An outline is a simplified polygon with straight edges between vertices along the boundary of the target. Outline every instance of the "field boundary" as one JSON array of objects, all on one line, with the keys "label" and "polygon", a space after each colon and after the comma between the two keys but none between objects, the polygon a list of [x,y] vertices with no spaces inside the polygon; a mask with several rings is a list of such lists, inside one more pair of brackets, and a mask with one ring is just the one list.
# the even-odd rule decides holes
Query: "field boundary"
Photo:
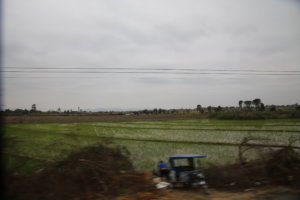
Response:
[{"label": "field boundary", "polygon": [[[213,124],[209,123],[205,124],[207,123],[202,124],[198,122],[180,122],[175,121],[177,122],[172,122],[168,123],[168,125],[177,126],[192,126],[190,125],[207,127],[212,126],[226,126],[226,124],[221,124],[223,123],[217,124]],[[152,123],[143,123],[144,121],[140,122],[119,122],[123,124],[134,125],[146,125],[148,126],[159,125],[157,126],[162,125],[161,122],[153,121],[149,121]],[[274,124],[264,124],[260,125],[242,124],[237,125],[242,127],[257,126],[274,126]],[[300,124],[276,124],[276,126],[296,126],[296,127],[300,126]],[[285,121],[288,123],[294,123],[294,121]],[[226,120],[229,121],[233,121],[231,120]],[[222,121],[224,120],[220,120],[218,121]],[[108,123],[110,123],[109,121]]]},{"label": "field boundary", "polygon": [[130,129],[141,129],[145,130],[149,129],[156,130],[167,130],[192,131],[198,131],[196,130],[202,131],[200,130],[209,131],[226,131],[245,132],[285,132],[296,133],[300,133],[300,131],[298,130],[280,130],[262,129],[246,129],[248,130],[242,129],[218,129],[200,128],[179,128],[173,129],[173,128],[155,127],[146,127],[148,128],[142,127],[135,127],[117,126],[98,125],[95,125],[95,127],[110,128]]},{"label": "field boundary", "polygon": [[[145,139],[129,138],[119,137],[101,136],[88,135],[80,134],[73,134],[71,135],[77,136],[92,137],[110,139],[115,140],[127,140],[136,141],[153,142],[172,143],[192,144],[200,144],[215,145],[219,145],[238,146],[242,144],[238,143],[233,143],[219,142],[193,141],[187,141],[169,140],[150,139]],[[253,144],[249,143],[251,144],[244,144],[243,146],[259,147],[266,148],[264,147],[280,148],[284,148],[289,147],[295,149],[300,149],[300,147],[296,146],[280,145],[275,145],[269,144],[271,145],[261,144]],[[68,135],[68,133],[63,133],[66,135]]]},{"label": "field boundary", "polygon": [[4,124],[18,124],[22,123],[26,124],[41,123],[74,123],[97,122],[117,122],[140,121],[168,121],[173,120],[196,119],[200,119],[204,117],[198,113],[192,113],[188,114],[168,114],[146,115],[129,115],[107,114],[95,114],[89,115],[91,114],[81,115],[9,115],[3,116]]}]

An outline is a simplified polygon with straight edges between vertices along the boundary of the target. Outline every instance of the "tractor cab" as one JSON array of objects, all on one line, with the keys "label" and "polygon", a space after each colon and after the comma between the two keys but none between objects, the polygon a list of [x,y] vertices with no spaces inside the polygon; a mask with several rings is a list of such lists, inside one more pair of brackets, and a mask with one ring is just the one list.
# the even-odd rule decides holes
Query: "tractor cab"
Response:
[{"label": "tractor cab", "polygon": [[172,185],[176,185],[178,183],[195,187],[196,186],[200,185],[204,188],[205,194],[207,191],[207,187],[204,175],[203,174],[201,168],[201,163],[200,159],[205,157],[207,156],[195,154],[182,154],[180,155],[174,155],[169,157],[170,170],[169,177],[169,181]]},{"label": "tractor cab", "polygon": [[201,166],[201,162],[199,158],[203,158],[207,156],[202,155],[192,154],[182,154],[180,155],[174,155],[169,157],[169,161],[171,169],[179,173],[183,171],[192,171],[200,168]]}]

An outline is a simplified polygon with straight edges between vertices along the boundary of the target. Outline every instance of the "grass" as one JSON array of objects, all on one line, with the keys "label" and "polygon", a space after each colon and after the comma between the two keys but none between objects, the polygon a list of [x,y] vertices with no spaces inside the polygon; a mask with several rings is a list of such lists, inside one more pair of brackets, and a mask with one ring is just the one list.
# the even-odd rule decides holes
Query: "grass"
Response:
[{"label": "grass", "polygon": [[[150,170],[156,168],[157,162],[162,159],[166,160],[168,156],[173,154],[190,153],[203,154],[208,156],[204,160],[204,165],[232,163],[236,161],[238,151],[236,145],[222,145],[204,144],[218,142],[223,143],[238,144],[246,136],[263,137],[269,139],[254,141],[256,143],[274,145],[287,145],[291,137],[300,137],[300,120],[294,119],[266,120],[232,120],[228,121],[224,120],[199,119],[199,120],[160,121],[118,122],[77,123],[61,124],[56,123],[42,124],[10,124],[5,126],[5,134],[6,144],[3,152],[10,154],[20,154],[54,161],[62,159],[71,152],[80,150],[82,147],[91,145],[98,142],[102,142],[113,145],[125,145],[131,154],[131,159],[134,165],[138,169],[145,169]],[[5,155],[7,169],[21,173],[30,173],[40,169],[44,164],[35,160]],[[247,156],[251,159],[255,158],[259,153],[254,150],[247,152]],[[300,146],[299,142],[293,145]],[[201,144],[195,144],[195,142],[201,142]]]}]

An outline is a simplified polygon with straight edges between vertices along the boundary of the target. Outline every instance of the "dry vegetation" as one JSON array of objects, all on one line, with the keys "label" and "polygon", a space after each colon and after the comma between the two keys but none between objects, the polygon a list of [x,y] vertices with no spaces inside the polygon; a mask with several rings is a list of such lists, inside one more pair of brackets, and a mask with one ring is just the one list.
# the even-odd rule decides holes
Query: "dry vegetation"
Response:
[{"label": "dry vegetation", "polygon": [[145,173],[133,171],[132,165],[123,152],[121,148],[109,148],[101,145],[84,148],[82,151],[69,155],[65,160],[49,165],[40,172],[27,175],[20,175],[12,174],[8,179],[8,195],[9,199],[23,200],[32,199],[30,200],[41,199],[45,200],[50,199],[62,200],[73,199],[112,199],[117,196],[124,194],[129,195],[139,192],[147,193],[152,192],[152,198],[155,194],[154,185],[150,182],[150,177]]},{"label": "dry vegetation", "polygon": [[[49,165],[43,170],[37,173],[26,175],[11,175],[8,180],[9,186],[8,194],[10,199],[22,200],[51,199],[94,199],[104,199],[108,200],[117,198],[119,200],[145,200],[156,199],[163,194],[156,190],[149,174],[149,173],[133,171],[132,165],[126,156],[126,150],[122,148],[109,148],[101,145],[84,148],[82,151],[69,155],[65,160]],[[243,191],[248,188],[257,187],[264,185],[288,185],[297,188],[300,186],[300,159],[298,154],[291,148],[283,148],[268,155],[268,159],[252,161],[244,164],[236,164],[212,167],[206,170],[209,186],[220,190]]]}]

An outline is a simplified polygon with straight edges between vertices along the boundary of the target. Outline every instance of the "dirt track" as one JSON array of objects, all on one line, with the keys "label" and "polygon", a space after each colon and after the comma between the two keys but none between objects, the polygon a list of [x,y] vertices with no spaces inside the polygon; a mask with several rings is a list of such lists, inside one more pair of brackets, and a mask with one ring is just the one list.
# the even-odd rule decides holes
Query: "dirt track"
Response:
[{"label": "dirt track", "polygon": [[219,191],[211,189],[209,195],[204,195],[199,191],[167,190],[163,191],[164,194],[157,200],[172,200],[176,199],[181,200],[300,200],[300,189],[295,189],[287,187],[278,187],[280,186],[274,187],[269,186],[264,188],[257,188],[245,190],[244,192],[231,192]]},{"label": "dirt track", "polygon": [[159,191],[159,194],[157,194],[146,192],[141,192],[136,194],[121,196],[118,197],[114,200],[300,200],[300,189],[293,188],[280,186],[269,186],[265,187],[255,188],[250,188],[240,192],[221,191],[219,190],[210,189],[210,194],[208,195],[203,194],[200,190],[174,189],[175,190],[168,189],[163,189]]}]

